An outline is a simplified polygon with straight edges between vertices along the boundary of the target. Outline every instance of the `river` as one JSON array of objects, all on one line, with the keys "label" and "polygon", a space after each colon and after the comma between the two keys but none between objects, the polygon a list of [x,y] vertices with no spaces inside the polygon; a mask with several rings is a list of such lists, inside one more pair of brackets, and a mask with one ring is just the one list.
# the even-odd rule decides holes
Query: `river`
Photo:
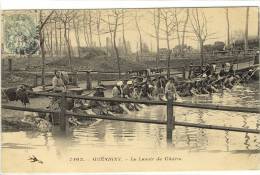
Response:
[{"label": "river", "polygon": [[[109,164],[110,169],[116,171],[121,169],[126,170],[139,170],[131,160],[130,156],[143,156],[174,155],[175,158],[179,158],[183,161],[175,161],[174,166],[168,162],[161,163],[155,162],[148,164],[141,162],[139,165],[142,170],[147,170],[156,171],[169,164],[172,167],[167,167],[163,170],[202,170],[215,169],[219,170],[228,169],[259,169],[260,161],[260,136],[256,134],[220,131],[177,126],[173,132],[173,145],[169,146],[166,142],[166,127],[161,125],[101,120],[88,127],[82,127],[74,128],[70,134],[65,136],[56,128],[53,132],[47,133],[29,132],[2,132],[2,157],[4,161],[3,170],[9,171],[11,169],[16,172],[23,170],[28,172],[35,171],[75,171],[79,172],[94,171],[95,167],[99,167],[98,171],[106,171],[108,165],[102,162],[98,162],[93,161],[93,157],[108,156],[118,156],[125,160],[120,164]],[[227,126],[256,129],[260,129],[260,118],[259,114],[198,109],[175,107],[174,112],[177,121],[185,121],[194,123],[209,124],[221,126]],[[196,103],[204,103],[237,106],[259,107],[260,103],[259,82],[255,82],[245,85],[240,85],[233,88],[232,90],[210,96],[185,97],[182,101]],[[129,113],[129,117],[137,118],[162,119],[166,120],[166,107],[162,106],[144,106],[141,111]],[[25,163],[30,155],[38,155],[46,163],[39,165]],[[14,163],[19,164],[14,169]],[[91,165],[91,168],[85,165],[87,164]],[[14,161],[9,161],[11,157]],[[198,160],[202,162],[202,164],[198,163]],[[126,167],[124,162],[128,162]],[[77,162],[78,157],[81,161]]]}]

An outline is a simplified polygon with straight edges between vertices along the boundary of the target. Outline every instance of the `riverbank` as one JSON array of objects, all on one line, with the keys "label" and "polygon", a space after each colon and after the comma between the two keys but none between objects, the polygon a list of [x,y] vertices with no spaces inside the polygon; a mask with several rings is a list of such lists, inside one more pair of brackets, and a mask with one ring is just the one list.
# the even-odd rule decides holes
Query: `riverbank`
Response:
[{"label": "riverbank", "polygon": [[[41,72],[41,57],[30,58],[30,67],[28,68],[28,58],[19,58],[13,59],[12,64],[12,70],[11,74],[8,70],[8,64],[6,59],[2,61],[2,87],[13,87],[23,83],[30,85],[34,85],[35,81],[35,72]],[[72,58],[72,66],[75,71],[82,70],[91,70],[100,71],[117,72],[118,70],[117,63],[115,58],[103,56],[95,56],[97,57],[85,58]],[[54,72],[54,70],[70,70],[69,67],[68,58],[64,57],[58,58],[46,58],[45,72]],[[132,69],[145,69],[146,65],[142,63],[133,61],[131,60],[121,59],[120,64],[121,72],[125,72]],[[47,84],[51,81],[51,77],[46,77],[45,83]],[[99,78],[108,78],[106,75],[99,75],[98,79]],[[84,76],[80,76],[78,80],[83,80]],[[93,75],[92,79],[96,79],[97,75]],[[113,75],[109,75],[111,79]],[[118,74],[113,76],[118,77]]]},{"label": "riverbank", "polygon": [[[28,122],[28,120],[24,120],[25,116],[24,111],[20,111],[4,109],[1,109],[1,115],[2,131],[5,132],[26,131],[34,131],[47,132],[52,131],[53,125],[49,123],[43,119],[40,118],[35,116],[30,116],[33,122]],[[50,99],[46,97],[38,97],[36,98],[31,98],[30,100],[30,104],[26,107],[39,108],[45,108],[49,105]],[[89,119],[85,120],[85,119],[81,121],[81,125],[85,126],[89,126],[97,121],[96,119]],[[17,101],[12,101],[5,104],[9,104],[15,106],[22,106],[21,102]],[[46,127],[49,127],[47,128],[42,128],[42,125],[51,125]],[[73,127],[73,125],[70,126]]]},{"label": "riverbank", "polygon": [[[41,72],[41,57],[35,57],[31,59],[29,69],[28,66],[28,58],[19,58],[13,59],[13,71],[9,73],[8,69],[7,60],[5,59],[2,60],[2,87],[14,87],[23,83],[33,86],[35,83],[35,76],[37,72]],[[104,72],[118,72],[118,68],[116,59],[111,57],[101,56],[94,56],[96,57],[84,58],[72,58],[72,66],[75,71],[82,70],[92,70]],[[152,59],[149,61],[141,61],[137,62],[130,58],[126,59],[121,59],[120,63],[121,73],[126,72],[130,70],[134,70],[152,68],[156,67],[156,62]],[[57,58],[46,58],[45,72],[54,72],[54,70],[70,70],[68,65],[68,58],[64,57],[59,57]],[[170,64],[171,67],[188,67],[191,62],[195,65],[200,65],[200,59],[196,57],[191,57],[189,58],[177,58],[171,59]],[[212,62],[217,63],[219,67],[221,62],[229,62],[235,64],[236,62],[243,63],[248,62],[248,60],[252,60],[255,58],[247,58],[239,57],[239,59],[231,61],[232,57],[218,57],[214,58],[208,58],[206,62]],[[118,74],[92,74],[91,76],[92,80],[103,79],[114,79],[118,78]],[[158,67],[167,67],[167,61],[162,59],[159,63]],[[45,76],[45,83],[47,84],[51,83],[51,76]],[[79,81],[85,80],[85,74],[83,73],[78,75]],[[38,82],[40,85],[41,78],[39,78]]]}]

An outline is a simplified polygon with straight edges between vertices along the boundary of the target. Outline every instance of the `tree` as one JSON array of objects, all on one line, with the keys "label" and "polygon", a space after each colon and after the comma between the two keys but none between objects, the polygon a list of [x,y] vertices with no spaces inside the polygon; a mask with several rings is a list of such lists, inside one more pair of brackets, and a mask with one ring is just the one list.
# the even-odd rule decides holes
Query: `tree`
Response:
[{"label": "tree", "polygon": [[[110,38],[107,40],[110,41],[110,48],[114,48],[113,39],[112,41],[113,35],[112,25],[110,19],[111,18],[109,14],[107,16],[108,32],[110,34]],[[114,49],[111,49],[111,55],[114,55]],[[109,47],[108,43],[107,44],[107,48],[108,46]],[[110,50],[108,48],[106,49]]]},{"label": "tree", "polygon": [[248,47],[248,29],[249,15],[249,7],[247,7],[246,10],[246,16],[245,31],[245,39],[244,50],[247,51]]},{"label": "tree", "polygon": [[259,7],[257,11],[258,13],[258,20],[257,18],[258,22],[257,34],[258,38],[258,48],[260,51],[260,12]]},{"label": "tree", "polygon": [[187,7],[186,12],[186,16],[185,21],[183,26],[182,37],[181,52],[182,57],[184,55],[185,41],[186,28],[189,20],[189,10]]},{"label": "tree", "polygon": [[225,8],[226,19],[227,25],[227,44],[229,47],[230,43],[230,27],[229,14],[229,9],[227,8]]},{"label": "tree", "polygon": [[124,9],[122,9],[122,35],[124,50],[124,54],[128,55],[126,54],[129,54],[127,52],[127,48],[125,36],[125,16],[126,10]]},{"label": "tree", "polygon": [[171,77],[170,76],[170,64],[171,50],[170,43],[171,37],[173,34],[174,28],[175,30],[176,24],[174,18],[175,14],[174,13],[176,12],[174,12],[169,9],[161,9],[161,14],[160,16],[162,21],[164,25],[164,28],[160,28],[165,35],[165,38],[167,46],[167,78]]},{"label": "tree", "polygon": [[70,26],[72,21],[75,17],[77,15],[76,11],[72,10],[59,10],[61,11],[56,11],[56,13],[63,25],[64,31],[64,37],[66,44],[68,52],[69,60],[69,66],[72,72],[73,69],[72,64],[72,57],[70,39]]},{"label": "tree", "polygon": [[[47,12],[47,13],[44,17],[43,11],[41,10],[39,10],[39,25],[38,29],[39,35],[39,39],[41,51],[42,65],[42,76],[41,85],[45,85],[45,49],[44,44],[45,46],[44,28],[47,23],[52,15],[53,15],[54,11],[53,9],[51,12]],[[44,86],[43,86],[43,90],[44,88]]]},{"label": "tree", "polygon": [[90,46],[93,47],[93,35],[92,32],[93,34],[92,29],[93,20],[92,15],[92,11],[90,10],[87,11],[88,17],[88,22],[89,36]]},{"label": "tree", "polygon": [[101,36],[100,32],[101,20],[101,11],[99,10],[97,10],[96,15],[97,16],[96,21],[97,32],[99,44],[99,47],[102,47],[101,41],[101,37],[100,34]]},{"label": "tree", "polygon": [[78,53],[78,57],[81,57],[80,46],[80,22],[81,20],[79,15],[77,13],[73,19],[72,18],[74,31],[75,32],[75,36],[77,47]]},{"label": "tree", "polygon": [[87,26],[88,20],[87,15],[85,10],[83,13],[83,29],[84,33],[83,31],[84,37],[84,38],[86,46],[90,46],[89,36],[87,28]]},{"label": "tree", "polygon": [[55,54],[57,57],[58,53],[58,34],[57,30],[58,26],[57,28],[57,23],[56,19],[53,19],[54,23],[54,30],[55,44]]},{"label": "tree", "polygon": [[156,57],[156,67],[158,68],[159,61],[160,57],[160,9],[154,9],[153,12],[153,21],[154,19],[153,23],[155,31],[156,45],[157,52]]},{"label": "tree", "polygon": [[117,62],[118,70],[118,74],[119,80],[121,77],[121,67],[120,63],[121,57],[120,59],[119,52],[117,46],[117,33],[119,28],[122,24],[120,22],[122,18],[122,11],[118,9],[114,9],[107,12],[108,13],[107,18],[108,16],[108,20],[107,21],[103,19],[104,22],[108,24],[108,33],[110,33],[111,38],[113,38],[111,42],[112,42],[111,44],[114,49]]},{"label": "tree", "polygon": [[47,49],[47,53],[50,54],[48,55],[52,57],[53,56],[52,43],[52,34],[53,36],[52,31],[52,24],[51,22],[47,25],[49,26],[45,29],[47,30],[44,30],[46,38],[46,42],[45,43]]},{"label": "tree", "polygon": [[200,9],[200,12],[196,7],[193,11],[192,9],[192,13],[190,22],[196,39],[199,43],[200,48],[201,66],[203,66],[205,61],[204,58],[203,51],[204,53],[203,47],[206,40],[210,39],[210,37],[215,33],[209,33],[208,31],[207,24],[208,22],[204,13],[202,9]]},{"label": "tree", "polygon": [[[180,22],[181,23],[178,18],[177,11],[176,7],[173,11],[174,20],[175,20],[176,31],[178,43],[178,45],[181,45],[181,38],[179,30],[180,27],[179,26]],[[179,54],[181,51],[181,49],[179,49],[178,52]]]},{"label": "tree", "polygon": [[142,57],[143,51],[143,44],[141,32],[140,27],[138,23],[138,16],[136,11],[135,17],[135,21],[136,27],[139,35],[139,39],[140,53],[141,58]]}]

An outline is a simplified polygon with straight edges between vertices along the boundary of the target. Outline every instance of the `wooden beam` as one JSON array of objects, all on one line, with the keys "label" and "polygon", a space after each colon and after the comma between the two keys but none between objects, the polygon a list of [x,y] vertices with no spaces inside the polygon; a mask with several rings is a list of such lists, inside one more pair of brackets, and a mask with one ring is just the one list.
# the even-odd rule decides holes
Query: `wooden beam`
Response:
[{"label": "wooden beam", "polygon": [[[67,98],[83,99],[85,100],[102,101],[113,102],[130,103],[138,103],[142,104],[157,105],[166,105],[166,102],[164,101],[157,101],[141,100],[137,100],[121,98],[115,98],[97,97],[86,96],[76,95],[66,95]],[[54,93],[38,92],[30,92],[28,93],[42,96],[61,97],[61,94]]]},{"label": "wooden beam", "polygon": [[242,128],[230,127],[222,126],[218,126],[202,124],[198,124],[183,122],[177,122],[176,120],[175,125],[178,126],[190,127],[206,129],[223,130],[227,131],[240,132],[251,133],[260,134],[260,130],[252,129]]},{"label": "wooden beam", "polygon": [[66,99],[66,92],[63,92],[62,95],[61,103],[60,107],[61,109],[59,115],[60,123],[60,127],[61,131],[65,131],[67,134],[68,128],[69,130],[68,115],[66,115],[67,100]]},{"label": "wooden beam", "polygon": [[22,107],[9,105],[3,105],[2,103],[1,108],[4,109],[8,109],[13,110],[24,111],[35,112],[50,113],[58,113],[61,111],[55,110],[53,110],[38,108]]},{"label": "wooden beam", "polygon": [[124,121],[131,122],[145,123],[156,124],[162,124],[166,125],[166,121],[151,119],[134,118],[127,118],[124,116],[120,116],[116,115],[118,116],[100,115],[84,114],[78,114],[71,112],[67,112],[68,115],[79,116],[81,117],[94,118],[108,120]]},{"label": "wooden beam", "polygon": [[[109,120],[124,121],[131,122],[146,123],[157,124],[161,124],[166,125],[167,123],[166,121],[150,119],[131,118],[127,118],[124,116],[113,116],[99,115],[83,114],[79,114],[68,111],[67,110],[66,114],[69,115],[84,117],[91,118],[95,118]],[[259,134],[260,132],[260,130],[243,128],[229,127],[223,126],[219,126],[200,124],[196,124],[192,123],[182,122],[175,121],[174,125],[178,126],[191,127],[207,129],[221,130],[238,132],[242,132]],[[2,108],[5,109],[17,110],[24,111],[36,112],[51,113],[58,113],[61,111],[56,111],[44,109],[34,108],[21,107],[6,105],[2,105]]]},{"label": "wooden beam", "polygon": [[92,89],[92,85],[91,74],[89,71],[86,71],[86,88],[87,90],[91,90]]},{"label": "wooden beam", "polygon": [[174,102],[174,106],[184,107],[193,108],[206,109],[217,110],[228,111],[235,112],[239,112],[256,113],[260,113],[260,109],[258,108],[250,107],[234,106],[225,106],[221,105],[205,104],[196,104],[188,103],[178,102]]},{"label": "wooden beam", "polygon": [[174,126],[174,121],[173,117],[174,119],[173,110],[173,97],[169,98],[168,97],[167,104],[167,123],[166,128],[167,142],[168,144],[172,144],[172,134]]},{"label": "wooden beam", "polygon": [[[229,111],[238,112],[256,113],[260,113],[260,109],[259,108],[249,107],[230,106],[226,106],[209,104],[197,104],[178,102],[173,102],[173,105],[176,106],[192,108],[208,109],[215,110]],[[115,102],[128,103],[135,103],[153,105],[166,105],[166,101],[143,100],[139,100],[120,98],[113,98],[99,97],[95,97],[76,95],[68,95],[65,97],[71,98],[88,100],[99,101]],[[32,94],[44,96],[61,97],[61,94],[54,93],[34,92],[28,92]]]}]

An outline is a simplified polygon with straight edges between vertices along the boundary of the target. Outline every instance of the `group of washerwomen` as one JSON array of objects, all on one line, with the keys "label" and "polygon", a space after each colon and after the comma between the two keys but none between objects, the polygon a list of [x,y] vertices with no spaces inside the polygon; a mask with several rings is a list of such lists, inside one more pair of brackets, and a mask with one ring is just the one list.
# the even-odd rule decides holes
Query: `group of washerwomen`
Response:
[{"label": "group of washerwomen", "polygon": [[[195,77],[192,69],[190,69],[189,76],[189,80],[184,82],[178,82],[175,77],[171,77],[168,79],[158,73],[153,76],[134,76],[129,79],[117,82],[112,90],[112,97],[115,98],[140,99],[155,100],[167,100],[168,96],[170,95],[176,100],[181,97],[197,95],[202,94],[209,94],[222,91],[225,89],[231,89],[235,85],[251,76],[250,71],[248,73],[241,75],[236,74],[232,66],[229,62],[224,64],[223,63],[219,72],[216,71],[216,64],[207,65],[201,70],[201,74],[199,76]],[[87,108],[91,108],[93,109],[101,107],[106,109],[112,112],[123,113],[124,109],[120,105],[120,103],[114,102],[110,102],[90,101],[90,102]],[[60,92],[66,90],[66,86],[60,72],[55,72],[55,75],[52,81],[53,87],[54,92]],[[104,85],[100,84],[95,89],[93,96],[96,97],[105,97],[105,89]],[[139,105],[126,103],[125,106],[130,110],[138,110],[142,107]]]},{"label": "group of washerwomen", "polygon": [[209,94],[231,89],[235,85],[248,79],[252,76],[253,70],[250,70],[241,75],[236,73],[233,67],[230,63],[223,63],[219,72],[218,73],[215,64],[208,64],[201,70],[201,74],[195,78],[192,69],[189,73],[189,80],[183,82],[177,81],[175,77],[170,77],[167,81],[167,78],[158,74],[157,74],[152,78],[148,76],[144,77],[136,76],[127,81],[121,81],[117,82],[116,86],[112,89],[112,93],[113,97],[131,98],[133,99],[164,100],[168,98],[170,93],[176,101],[180,97],[190,96],[204,94]]},{"label": "group of washerwomen", "polygon": [[191,63],[189,74],[189,80],[178,87],[177,86],[178,91],[180,88],[180,96],[189,96],[203,94],[210,94],[218,92],[223,92],[223,90],[230,90],[236,85],[240,83],[244,82],[248,80],[253,76],[254,70],[250,69],[249,71],[242,74],[237,74],[234,69],[233,67],[234,66],[229,63],[223,63],[219,72],[219,74],[216,70],[216,65],[214,64],[207,64],[206,67],[201,69],[200,71],[200,75],[195,77],[193,71],[192,65]]},{"label": "group of washerwomen", "polygon": [[[87,111],[91,110],[96,114],[107,114],[111,112],[112,113],[123,113],[126,111],[122,106],[120,103],[112,102],[107,102],[91,100],[86,104],[85,102],[83,105],[82,101],[78,100],[73,100],[73,102],[70,102],[67,98],[67,103],[68,110],[75,109],[75,108]],[[59,93],[63,92],[68,91],[66,81],[64,80],[64,76],[61,71],[57,71],[55,70],[54,74],[55,74],[52,80],[53,92],[55,93]],[[105,97],[104,91],[106,89],[104,85],[101,84],[94,88],[94,91],[92,91],[94,97]],[[52,99],[48,108],[54,109],[59,108],[60,98],[52,98]],[[128,110],[138,110],[142,106],[130,104],[126,104]],[[79,95],[81,94],[76,94]],[[113,96],[116,97],[118,96]]]},{"label": "group of washerwomen", "polygon": [[[169,96],[170,93],[177,100],[177,94],[176,89],[174,84],[175,80],[172,76],[167,83],[167,79],[163,76],[159,75],[152,79],[148,75],[147,77],[135,76],[132,77],[128,80],[118,81],[112,90],[112,97],[115,98],[139,99],[145,99],[150,100],[155,98],[153,97],[158,97],[163,100],[164,95]],[[108,102],[94,101],[94,100],[89,102],[89,104],[82,107],[82,109],[87,110],[91,108],[96,113],[101,113],[101,114],[109,112],[116,113],[122,113],[126,111],[126,107],[130,111],[138,111],[142,106],[138,104],[127,103],[123,104],[116,102]],[[62,77],[61,72],[55,70],[55,75],[52,80],[53,92],[58,93],[66,91],[66,84]],[[93,95],[95,97],[105,97],[105,92],[104,94],[105,89],[104,85],[100,84],[95,89]],[[104,111],[105,108],[107,111]]]},{"label": "group of washerwomen", "polygon": [[250,69],[249,71],[242,74],[236,73],[233,66],[229,63],[223,63],[219,72],[217,72],[217,66],[214,64],[208,64],[203,68],[201,69],[201,73],[198,77],[194,77],[192,69],[189,73],[189,80],[183,82],[177,81],[175,77],[171,77],[167,80],[163,75],[157,74],[152,78],[148,76],[141,77],[135,76],[129,80],[121,81],[117,82],[116,86],[112,89],[112,93],[113,97],[132,98],[132,99],[165,100],[168,98],[169,94],[176,100],[180,97],[190,96],[204,94],[210,94],[232,89],[234,86],[249,79],[253,74],[254,70]]},{"label": "group of washerwomen", "polygon": [[[174,79],[173,77],[169,78],[169,79],[168,83],[164,76],[158,76],[152,79],[149,77],[133,76],[128,80],[118,81],[112,90],[112,98],[138,99],[155,100],[153,99],[158,98],[161,100],[165,100],[170,96],[174,98],[176,100],[178,96],[174,83]],[[112,112],[119,113],[123,113],[124,109],[131,111],[139,111],[142,106],[138,104],[128,103],[123,104],[123,105],[117,102],[110,102],[108,107],[107,109]],[[99,85],[98,87],[97,85],[95,92],[92,96],[99,97],[105,97],[105,96],[104,92],[105,88],[103,85]],[[91,103],[100,106],[100,102],[94,102],[94,101]]]}]

